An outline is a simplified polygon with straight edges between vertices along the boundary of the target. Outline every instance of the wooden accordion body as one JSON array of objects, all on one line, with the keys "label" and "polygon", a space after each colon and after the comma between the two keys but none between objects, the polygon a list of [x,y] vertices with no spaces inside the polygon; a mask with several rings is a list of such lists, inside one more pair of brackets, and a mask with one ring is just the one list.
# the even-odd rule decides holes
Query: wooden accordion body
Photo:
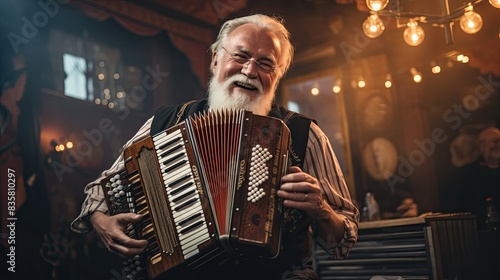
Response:
[{"label": "wooden accordion body", "polygon": [[135,143],[124,150],[125,166],[126,171],[119,175],[111,176],[102,183],[111,215],[126,212],[140,213],[145,218],[128,229],[134,238],[148,239],[148,247],[140,258],[147,268],[148,276],[152,279],[169,270],[178,267],[196,269],[221,256],[236,256],[274,258],[278,255],[281,244],[282,216],[282,202],[276,194],[288,165],[288,150],[290,143],[290,132],[284,123],[276,118],[255,115],[246,110],[224,110],[206,112],[189,118],[185,121],[158,134]]}]

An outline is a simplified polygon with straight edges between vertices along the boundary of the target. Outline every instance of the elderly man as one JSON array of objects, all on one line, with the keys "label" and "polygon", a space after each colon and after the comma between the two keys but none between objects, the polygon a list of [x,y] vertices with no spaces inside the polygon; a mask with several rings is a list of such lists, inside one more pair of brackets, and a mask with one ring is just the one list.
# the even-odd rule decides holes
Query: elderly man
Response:
[{"label": "elderly man", "polygon": [[[208,109],[231,108],[245,109],[254,113],[283,119],[291,131],[294,164],[282,178],[282,184],[276,194],[283,199],[284,213],[281,253],[272,260],[256,258],[234,259],[210,265],[196,272],[186,271],[167,279],[201,279],[198,277],[221,279],[319,279],[311,265],[312,238],[338,259],[345,258],[357,240],[359,212],[353,204],[341,170],[328,139],[315,122],[301,115],[289,111],[273,103],[279,82],[290,66],[293,56],[293,51],[288,32],[278,19],[258,14],[227,21],[222,27],[216,41],[211,47],[212,53],[211,71],[213,75],[209,84],[207,99],[174,106],[160,108],[125,146],[148,135],[153,135],[181,121],[189,115]],[[87,232],[93,228],[110,251],[122,256],[132,256],[146,249],[147,241],[132,239],[124,233],[127,224],[139,221],[142,216],[131,213],[109,216],[98,184],[103,177],[123,170],[124,162],[121,156],[108,171],[103,172],[101,177],[86,186],[87,198],[82,207],[82,212],[72,224],[72,230],[79,232]]]}]

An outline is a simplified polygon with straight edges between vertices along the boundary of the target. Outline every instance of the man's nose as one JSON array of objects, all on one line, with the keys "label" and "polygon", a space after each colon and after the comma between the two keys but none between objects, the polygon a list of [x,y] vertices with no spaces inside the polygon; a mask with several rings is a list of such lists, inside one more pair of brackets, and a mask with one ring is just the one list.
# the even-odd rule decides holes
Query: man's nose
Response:
[{"label": "man's nose", "polygon": [[242,65],[242,68],[241,73],[245,75],[250,78],[254,78],[257,77],[258,73],[258,67],[256,61],[252,60],[248,60],[247,62]]}]

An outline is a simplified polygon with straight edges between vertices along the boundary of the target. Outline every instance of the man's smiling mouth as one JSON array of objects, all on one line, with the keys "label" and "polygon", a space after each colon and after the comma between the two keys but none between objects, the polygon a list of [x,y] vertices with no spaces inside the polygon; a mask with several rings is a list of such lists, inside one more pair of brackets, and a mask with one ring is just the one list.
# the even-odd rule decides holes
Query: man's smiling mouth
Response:
[{"label": "man's smiling mouth", "polygon": [[253,85],[241,82],[236,81],[234,84],[239,87],[241,87],[248,90],[256,91],[257,89],[257,87],[253,86]]}]

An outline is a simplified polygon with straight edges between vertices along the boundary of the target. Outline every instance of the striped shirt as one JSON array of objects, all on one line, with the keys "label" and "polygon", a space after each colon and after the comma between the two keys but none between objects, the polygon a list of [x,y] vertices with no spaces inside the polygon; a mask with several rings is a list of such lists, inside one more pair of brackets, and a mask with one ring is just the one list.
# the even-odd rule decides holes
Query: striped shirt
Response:
[{"label": "striped shirt", "polygon": [[[304,160],[303,171],[317,178],[327,201],[335,212],[345,217],[344,219],[345,231],[342,239],[339,244],[321,244],[323,248],[337,259],[342,259],[346,257],[357,240],[357,236],[359,216],[359,212],[352,202],[348,188],[336,156],[327,137],[321,129],[313,122],[311,121],[305,158]],[[87,185],[84,190],[87,195],[82,205],[81,211],[78,217],[72,222],[71,226],[72,230],[78,233],[85,233],[91,231],[92,227],[89,221],[90,214],[96,211],[107,213],[108,209],[104,197],[103,191],[99,183],[104,178],[110,175],[124,170],[124,160],[121,154],[109,169],[101,173],[97,179]],[[131,139],[123,146],[122,151],[133,143],[150,135],[150,130],[153,117],[146,121],[146,122]]]}]

